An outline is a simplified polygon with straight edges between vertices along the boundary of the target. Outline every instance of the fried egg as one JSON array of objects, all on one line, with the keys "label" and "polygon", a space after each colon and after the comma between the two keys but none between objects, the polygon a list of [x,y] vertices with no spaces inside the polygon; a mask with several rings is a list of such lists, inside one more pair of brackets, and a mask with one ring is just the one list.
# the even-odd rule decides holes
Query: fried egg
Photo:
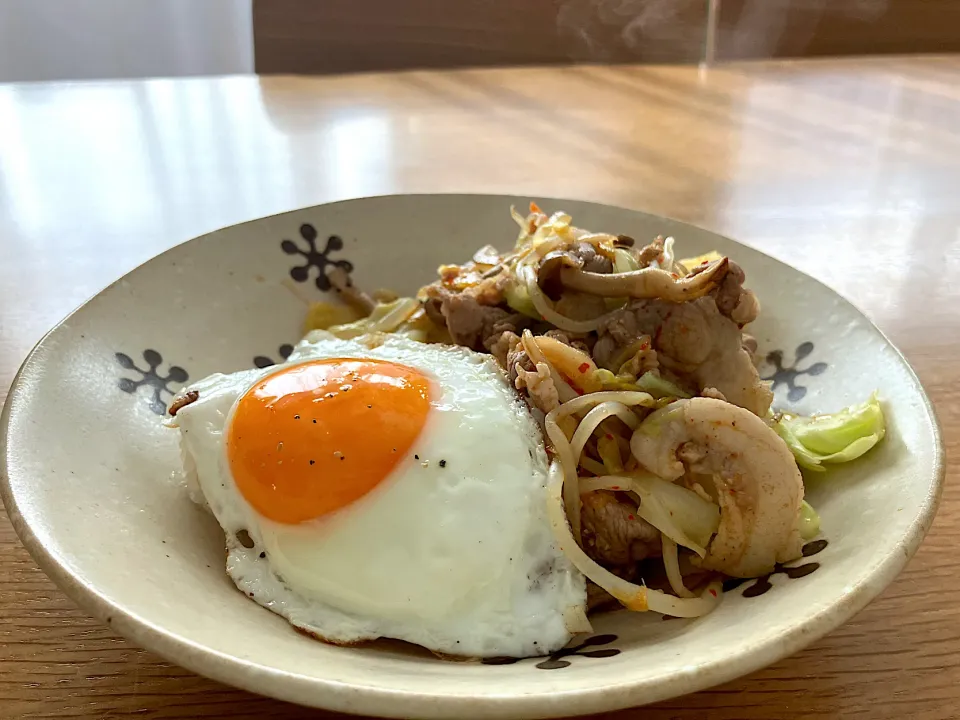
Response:
[{"label": "fried egg", "polygon": [[547,458],[538,426],[491,358],[459,347],[428,345],[391,335],[378,344],[336,338],[322,331],[311,333],[282,365],[230,374],[215,374],[188,387],[198,398],[181,409],[169,424],[180,429],[185,472],[226,533],[226,571],[242,592],[296,626],[326,641],[346,644],[383,637],[407,640],[439,653],[479,657],[501,655],[520,657],[544,654],[562,647],[585,621],[585,582],[556,545],[546,515]]}]

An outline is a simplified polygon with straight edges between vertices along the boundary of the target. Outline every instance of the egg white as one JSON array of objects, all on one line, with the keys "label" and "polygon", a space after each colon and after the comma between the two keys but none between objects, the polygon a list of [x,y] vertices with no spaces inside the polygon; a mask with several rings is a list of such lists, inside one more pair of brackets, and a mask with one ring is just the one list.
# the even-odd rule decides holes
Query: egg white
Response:
[{"label": "egg white", "polygon": [[[435,391],[427,424],[410,452],[387,480],[351,506],[320,520],[291,527],[261,517],[244,499],[231,478],[225,447],[225,431],[238,398],[259,379],[283,366],[210,376],[190,386],[200,398],[179,411],[171,425],[179,427],[186,475],[195,479],[205,501],[226,533],[228,574],[242,592],[302,629],[334,643],[351,643],[382,637],[406,640],[442,653],[480,657],[499,655],[521,657],[547,653],[562,647],[571,637],[570,628],[583,613],[586,599],[585,581],[556,546],[547,521],[545,491],[547,460],[538,426],[490,357],[457,347],[426,345],[392,335],[376,348],[315,331],[301,342],[284,365],[334,356],[390,360],[419,369],[434,380]],[[245,529],[254,546],[245,548],[236,535]]]}]

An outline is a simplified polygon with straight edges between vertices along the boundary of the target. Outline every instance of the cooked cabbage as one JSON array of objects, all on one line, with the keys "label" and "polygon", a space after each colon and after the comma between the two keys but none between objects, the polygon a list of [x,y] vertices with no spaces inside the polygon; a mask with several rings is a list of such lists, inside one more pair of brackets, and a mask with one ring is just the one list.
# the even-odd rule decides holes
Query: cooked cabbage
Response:
[{"label": "cooked cabbage", "polygon": [[352,322],[328,327],[327,331],[339,338],[348,339],[375,332],[389,332],[394,330],[410,317],[419,307],[417,300],[408,297],[399,299],[389,303],[378,303],[368,317]]},{"label": "cooked cabbage", "polygon": [[875,392],[868,401],[844,409],[836,413],[808,417],[782,413],[774,418],[771,426],[784,440],[801,467],[818,472],[825,472],[824,463],[841,463],[853,460],[863,455],[877,444],[885,435],[885,424],[881,405]]}]

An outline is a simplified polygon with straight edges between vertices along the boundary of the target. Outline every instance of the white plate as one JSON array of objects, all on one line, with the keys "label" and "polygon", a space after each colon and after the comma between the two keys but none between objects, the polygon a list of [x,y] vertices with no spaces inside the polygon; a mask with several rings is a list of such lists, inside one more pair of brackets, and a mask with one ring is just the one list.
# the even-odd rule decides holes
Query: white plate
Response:
[{"label": "white plate", "polygon": [[905,359],[859,311],[821,283],[767,256],[703,229],[625,209],[579,202],[537,199],[544,209],[566,209],[579,226],[645,238],[673,234],[685,256],[716,249],[740,262],[765,308],[752,329],[769,361],[760,369],[776,382],[777,404],[801,412],[830,411],[864,399],[879,387],[889,420],[888,436],[869,456],[808,483],[808,497],[821,513],[824,540],[807,545],[807,558],[728,593],[715,613],[691,622],[616,611],[595,620],[596,635],[550,658],[495,664],[444,661],[396,642],[342,649],[310,640],[237,592],[223,571],[223,536],[214,519],[195,507],[169,476],[179,462],[176,435],[160,426],[160,413],[183,381],[278,361],[298,339],[307,300],[326,297],[316,267],[339,262],[362,288],[391,287],[408,293],[434,278],[437,264],[464,260],[485,243],[509,247],[517,232],[508,212],[511,202],[524,207],[528,198],[453,195],[379,197],[313,207],[220,230],[174,248],[138,268],[100,293],[52,330],[29,355],[13,385],[3,413],[3,499],[20,538],[43,569],[78,603],[128,638],[186,667],[227,683],[290,701],[338,710],[398,717],[541,717],[594,712],[656,701],[730,680],[797,651],[852,616],[889,583],[915,551],[934,516],[943,476],[943,451],[932,407]]}]

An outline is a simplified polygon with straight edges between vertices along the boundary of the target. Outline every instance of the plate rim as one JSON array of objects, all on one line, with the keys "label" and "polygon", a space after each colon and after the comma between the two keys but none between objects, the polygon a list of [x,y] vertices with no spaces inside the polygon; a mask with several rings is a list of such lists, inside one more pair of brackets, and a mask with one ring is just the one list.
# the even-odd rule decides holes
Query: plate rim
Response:
[{"label": "plate rim", "polygon": [[[396,193],[351,198],[301,207],[224,226],[179,242],[139,264],[83,301],[45,333],[29,351],[12,380],[0,418],[0,496],[18,538],[42,571],[78,606],[129,640],[175,664],[227,685],[284,701],[341,712],[366,713],[383,717],[407,717],[412,710],[424,717],[445,717],[466,711],[473,717],[498,718],[533,718],[578,715],[644,705],[700,691],[751,674],[799,651],[848,621],[889,586],[915,554],[933,523],[941,499],[946,469],[942,431],[936,410],[911,363],[885,333],[854,302],[819,280],[757,248],[699,225],[631,207],[587,200],[519,194],[479,193]],[[695,673],[637,681],[628,679],[576,690],[547,690],[530,693],[480,696],[465,694],[429,693],[307,677],[231,656],[171,633],[135,613],[123,609],[73,573],[40,540],[24,518],[12,488],[7,463],[10,417],[23,389],[24,379],[47,340],[96,298],[143,267],[184,246],[228,229],[330,206],[388,198],[468,198],[500,199],[506,203],[525,197],[539,203],[576,203],[637,213],[708,233],[757,253],[788,270],[801,275],[843,300],[896,354],[921,400],[933,436],[933,477],[927,495],[896,548],[878,560],[872,574],[847,593],[821,609],[805,623],[792,627],[761,645],[748,647],[736,655],[700,664]]]}]

